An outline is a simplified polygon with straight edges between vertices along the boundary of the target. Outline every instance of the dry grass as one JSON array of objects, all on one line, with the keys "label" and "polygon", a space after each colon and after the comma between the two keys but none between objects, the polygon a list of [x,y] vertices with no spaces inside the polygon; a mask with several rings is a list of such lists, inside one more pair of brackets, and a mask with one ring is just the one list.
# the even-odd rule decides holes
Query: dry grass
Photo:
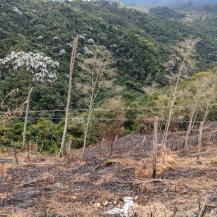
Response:
[{"label": "dry grass", "polygon": [[[152,159],[148,158],[150,159],[140,160],[140,161],[129,159],[121,159],[115,160],[115,162],[119,162],[124,168],[128,167],[129,168],[134,168],[135,170],[135,178],[150,178],[152,175]],[[166,172],[168,170],[175,167],[177,164],[178,160],[178,156],[173,152],[167,149],[161,149],[158,151],[157,166],[157,175],[159,176]]]},{"label": "dry grass", "polygon": [[8,163],[0,163],[0,174],[3,179],[7,179],[8,178],[8,174],[7,174],[9,167],[10,169],[10,164]]},{"label": "dry grass", "polygon": [[[214,144],[204,148],[201,159],[202,164],[197,164],[196,159],[196,149],[173,152],[163,149],[158,149],[157,171],[158,179],[150,179],[152,170],[152,158],[140,160],[139,161],[123,155],[122,158],[111,159],[112,163],[107,167],[104,161],[89,165],[79,159],[76,155],[72,156],[73,160],[64,162],[54,156],[43,156],[47,159],[41,162],[39,161],[25,162],[26,153],[18,153],[21,163],[18,165],[11,164],[4,171],[5,176],[9,167],[12,167],[13,174],[10,172],[17,184],[10,183],[12,179],[7,180],[11,185],[9,198],[18,191],[28,190],[29,186],[37,191],[41,191],[44,196],[36,196],[38,201],[34,202],[34,207],[24,209],[19,212],[12,210],[14,206],[6,206],[4,213],[11,217],[48,216],[99,217],[108,209],[123,205],[123,196],[130,196],[134,198],[137,205],[130,210],[130,217],[175,217],[191,217],[198,213],[198,198],[204,199],[208,194],[213,195],[216,191],[216,172],[217,152],[216,145]],[[24,184],[23,177],[24,175],[30,178],[30,183],[26,178]],[[31,171],[37,171],[38,175],[32,174]],[[12,154],[4,157],[13,158]],[[49,194],[42,189],[49,189]],[[40,156],[33,156],[33,159],[42,157]],[[6,197],[6,194],[1,194],[0,197]],[[16,170],[23,174],[17,175]],[[178,210],[175,216],[175,207]],[[211,213],[207,210],[207,216]],[[40,179],[36,179],[39,175]],[[133,171],[135,172],[133,177]]]},{"label": "dry grass", "polygon": [[144,206],[138,205],[136,205],[130,209],[129,214],[130,217],[135,217],[133,216],[140,217],[173,217],[175,213],[167,209],[165,205],[163,203],[157,202],[151,202]]},{"label": "dry grass", "polygon": [[179,159],[178,160],[178,156],[173,152],[167,149],[160,149],[158,154],[157,167],[157,173],[158,175],[162,175],[163,173],[169,169],[175,168]]},{"label": "dry grass", "polygon": [[[141,160],[139,161],[128,158],[129,159],[117,159],[113,161],[116,162],[117,162],[124,166],[126,168],[134,168],[135,170],[135,178],[139,179],[142,178],[150,178],[152,175],[152,159],[147,159]],[[173,168],[176,166],[179,159],[177,155],[173,152],[167,149],[161,149],[158,151],[157,164],[157,175],[159,176],[161,175],[169,169]]]}]

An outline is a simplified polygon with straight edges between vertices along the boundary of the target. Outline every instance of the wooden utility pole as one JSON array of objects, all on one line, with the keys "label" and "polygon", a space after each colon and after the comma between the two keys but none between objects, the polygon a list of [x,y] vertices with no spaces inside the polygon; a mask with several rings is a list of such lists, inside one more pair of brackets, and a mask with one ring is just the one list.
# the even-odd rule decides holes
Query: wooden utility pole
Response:
[{"label": "wooden utility pole", "polygon": [[152,178],[155,178],[156,177],[157,163],[157,154],[158,138],[158,117],[155,118],[154,127],[153,143],[153,147],[152,162]]},{"label": "wooden utility pole", "polygon": [[198,142],[198,147],[197,160],[200,160],[201,154],[202,140],[202,135],[204,123],[202,120],[200,123],[199,133]]},{"label": "wooden utility pole", "polygon": [[69,112],[71,101],[72,84],[72,80],[74,69],[76,56],[78,43],[78,36],[76,36],[76,37],[73,41],[73,45],[71,57],[70,68],[69,80],[68,87],[68,93],[66,109],[65,114],[65,120],[63,134],[61,142],[60,153],[60,157],[64,156],[66,155],[66,151],[65,142],[67,130],[68,126]]}]

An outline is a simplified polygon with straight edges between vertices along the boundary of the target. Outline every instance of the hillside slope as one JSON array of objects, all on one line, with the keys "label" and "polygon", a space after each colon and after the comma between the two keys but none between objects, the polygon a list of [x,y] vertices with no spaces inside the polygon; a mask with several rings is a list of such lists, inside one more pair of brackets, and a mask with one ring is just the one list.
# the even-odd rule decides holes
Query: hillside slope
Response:
[{"label": "hillside slope", "polygon": [[[214,63],[217,59],[217,44],[215,37],[217,30],[215,23],[217,18],[214,16],[201,22],[186,24],[163,17],[152,14],[147,14],[131,9],[121,8],[116,4],[105,2],[83,2],[77,1],[62,3],[51,1],[46,2],[41,0],[3,0],[0,4],[0,38],[0,58],[5,57],[11,50],[37,51],[41,51],[61,63],[57,81],[52,87],[48,88],[43,86],[34,93],[34,101],[40,101],[37,103],[33,103],[31,108],[38,109],[52,109],[56,108],[63,109],[65,104],[68,68],[71,49],[70,44],[73,37],[78,34],[87,37],[84,41],[80,39],[79,48],[79,56],[81,60],[86,57],[85,49],[88,45],[88,40],[93,39],[97,45],[104,45],[108,50],[112,52],[114,61],[118,71],[116,79],[116,84],[120,85],[126,90],[131,90],[137,92],[143,92],[143,87],[155,83],[166,84],[165,73],[163,66],[172,50],[173,45],[189,36],[202,38],[197,48],[199,67],[203,67],[207,64]],[[17,85],[25,89],[25,78],[20,85],[20,79],[11,81],[10,78],[1,79],[0,92],[1,97]],[[76,91],[73,103],[77,104],[80,93]],[[82,76],[78,67],[76,70],[76,76]]]},{"label": "hillside slope", "polygon": [[[9,212],[12,217],[23,216],[44,216],[42,215],[57,216],[90,217],[109,217],[114,215],[106,215],[106,212],[116,207],[123,208],[123,198],[127,196],[132,198],[135,204],[129,211],[129,216],[147,217],[154,214],[159,217],[169,216],[188,217],[197,216],[200,210],[197,203],[202,205],[207,197],[207,207],[204,211],[204,216],[214,217],[216,213],[216,194],[217,168],[216,170],[217,159],[216,143],[205,143],[202,151],[201,164],[196,161],[197,152],[195,147],[188,150],[184,150],[173,153],[164,153],[165,158],[159,156],[158,168],[162,173],[158,175],[158,179],[153,179],[147,176],[147,169],[151,169],[150,164],[151,160],[143,151],[138,159],[131,158],[126,152],[119,152],[118,157],[108,159],[98,158],[92,159],[87,162],[83,161],[80,157],[80,151],[73,151],[71,161],[62,160],[49,156],[32,155],[31,161],[26,161],[27,155],[18,152],[19,165],[15,165],[10,163],[5,163],[4,168],[0,168],[0,172],[3,172],[3,176],[0,176],[0,213],[6,216]],[[1,154],[6,159],[12,159],[13,155]],[[126,153],[128,157],[126,160]]]}]

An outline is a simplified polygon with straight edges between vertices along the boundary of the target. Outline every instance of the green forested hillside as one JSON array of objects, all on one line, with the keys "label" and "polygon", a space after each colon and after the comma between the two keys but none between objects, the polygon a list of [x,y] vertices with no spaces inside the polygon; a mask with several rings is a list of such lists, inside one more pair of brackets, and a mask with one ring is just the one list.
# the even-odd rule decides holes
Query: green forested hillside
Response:
[{"label": "green forested hillside", "polygon": [[[110,5],[106,3],[99,6],[98,3],[65,3],[65,4],[54,2],[15,0],[17,1],[5,1],[1,2],[1,13],[0,18],[1,30],[0,54],[2,58],[8,54],[11,50],[38,51],[42,51],[56,60],[60,61],[60,70],[57,85],[60,81],[60,86],[54,87],[57,95],[62,89],[65,91],[64,84],[66,84],[69,64],[69,58],[71,50],[70,44],[74,36],[78,34],[86,35],[86,40],[80,40],[79,45],[79,53],[81,57],[84,56],[84,49],[88,44],[88,39],[93,39],[99,45],[105,45],[113,54],[118,70],[118,82],[124,85],[133,80],[143,85],[149,83],[156,78],[156,75],[162,73],[162,71],[158,57],[159,49],[154,41],[147,36],[142,36],[138,34],[142,30],[130,26],[131,24],[114,14],[114,20],[108,20],[114,9],[118,12],[117,5]],[[97,8],[100,7],[109,13],[103,13],[105,18],[96,15]],[[62,49],[66,52],[62,55],[58,54]],[[60,107],[62,106],[53,102],[54,107]],[[129,88],[133,86],[133,81]]]},{"label": "green forested hillside", "polygon": [[[23,51],[42,52],[61,64],[54,84],[45,84],[37,85],[34,89],[30,106],[30,110],[63,110],[66,104],[67,88],[72,38],[80,34],[74,81],[73,98],[72,103],[74,108],[80,109],[87,108],[85,91],[86,79],[85,72],[82,68],[83,61],[91,56],[93,47],[102,46],[112,54],[112,66],[115,70],[112,82],[114,88],[100,92],[96,100],[98,105],[108,98],[115,96],[122,96],[128,105],[133,103],[137,97],[145,95],[145,87],[153,85],[160,87],[169,83],[165,63],[169,61],[169,56],[175,52],[173,48],[177,43],[189,37],[201,39],[196,48],[197,68],[205,68],[217,61],[217,44],[216,37],[217,31],[216,22],[217,16],[213,13],[202,21],[195,21],[187,24],[182,21],[182,15],[169,10],[170,16],[164,16],[167,12],[167,8],[147,14],[133,9],[129,9],[114,3],[102,1],[98,2],[87,2],[77,1],[61,3],[53,1],[33,0],[1,0],[0,5],[0,58],[3,58],[12,51]],[[0,107],[3,111],[9,107],[13,108],[24,102],[27,96],[28,82],[25,75],[16,74],[11,75],[6,71],[1,75],[0,86],[0,102],[4,101],[7,106]],[[59,121],[64,116],[55,113],[40,113],[40,117],[53,118],[54,121],[38,119],[37,113],[31,114],[32,122],[39,121],[38,125],[34,126],[30,134],[34,134],[42,125],[49,125],[59,139],[58,127],[54,123]],[[22,123],[18,121],[18,123],[13,125],[14,135],[20,134]],[[78,136],[82,134],[81,130],[73,126],[70,130]],[[8,97],[9,92],[17,90]],[[169,73],[175,74],[176,70]],[[179,16],[177,20],[173,18]]]}]

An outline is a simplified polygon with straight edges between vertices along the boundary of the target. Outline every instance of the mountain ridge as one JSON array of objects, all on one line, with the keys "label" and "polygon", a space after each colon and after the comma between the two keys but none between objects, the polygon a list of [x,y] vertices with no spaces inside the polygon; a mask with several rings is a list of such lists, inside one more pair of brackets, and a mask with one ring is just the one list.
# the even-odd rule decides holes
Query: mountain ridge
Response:
[{"label": "mountain ridge", "polygon": [[206,4],[210,4],[217,3],[217,1],[215,0],[199,0],[201,1],[195,0],[190,0],[192,1],[186,0],[151,0],[153,1],[147,0],[123,0],[123,4],[124,3],[128,5],[141,5],[154,7],[159,6],[174,6],[187,4],[197,6],[202,6]]}]

